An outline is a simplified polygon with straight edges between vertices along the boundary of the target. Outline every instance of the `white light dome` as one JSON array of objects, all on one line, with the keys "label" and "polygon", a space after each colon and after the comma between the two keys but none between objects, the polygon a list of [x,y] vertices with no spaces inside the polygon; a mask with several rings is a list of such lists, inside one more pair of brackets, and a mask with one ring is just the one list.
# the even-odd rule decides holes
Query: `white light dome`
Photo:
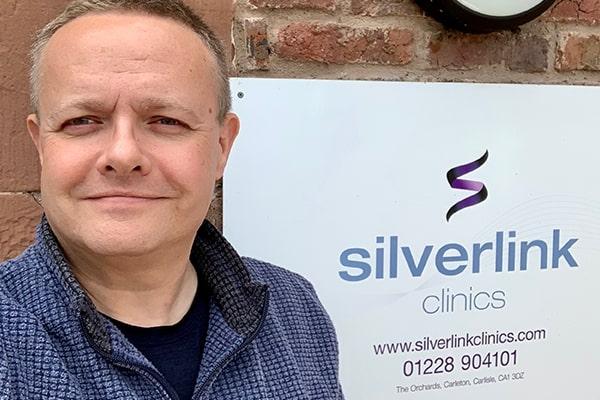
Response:
[{"label": "white light dome", "polygon": [[456,0],[457,2],[474,11],[490,16],[503,17],[515,15],[522,13],[529,10],[543,2],[543,0]]}]

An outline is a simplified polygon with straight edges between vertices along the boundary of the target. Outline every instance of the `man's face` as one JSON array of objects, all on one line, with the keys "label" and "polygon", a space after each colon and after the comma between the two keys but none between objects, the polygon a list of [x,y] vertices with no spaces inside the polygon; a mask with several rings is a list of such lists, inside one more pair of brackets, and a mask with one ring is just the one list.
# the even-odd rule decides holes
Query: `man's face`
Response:
[{"label": "man's face", "polygon": [[227,157],[239,126],[237,118],[230,113],[224,123],[219,124],[215,62],[205,46],[193,31],[169,19],[129,13],[106,13],[80,17],[60,29],[48,43],[42,62],[39,119],[33,115],[28,118],[28,127],[38,150],[42,167],[41,183],[44,209],[51,225],[61,242],[72,248],[104,255],[140,255],[163,248],[190,243],[209,206],[215,181],[222,176]]}]

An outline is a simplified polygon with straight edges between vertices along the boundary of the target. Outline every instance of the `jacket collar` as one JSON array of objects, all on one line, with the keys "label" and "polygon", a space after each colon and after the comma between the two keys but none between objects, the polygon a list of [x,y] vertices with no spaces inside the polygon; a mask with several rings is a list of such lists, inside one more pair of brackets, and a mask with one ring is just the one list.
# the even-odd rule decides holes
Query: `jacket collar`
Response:
[{"label": "jacket collar", "polygon": [[[198,231],[191,250],[190,260],[197,269],[201,269],[211,289],[213,299],[220,310],[226,323],[241,336],[251,336],[260,326],[263,316],[267,311],[268,288],[266,284],[253,280],[241,257],[214,226],[205,220]],[[70,266],[45,216],[43,216],[36,232],[36,242],[45,254],[46,263],[52,274],[58,278],[60,288],[70,307],[80,315],[83,327],[91,337],[104,351],[111,352],[111,343],[105,320],[97,310],[73,274]]]}]

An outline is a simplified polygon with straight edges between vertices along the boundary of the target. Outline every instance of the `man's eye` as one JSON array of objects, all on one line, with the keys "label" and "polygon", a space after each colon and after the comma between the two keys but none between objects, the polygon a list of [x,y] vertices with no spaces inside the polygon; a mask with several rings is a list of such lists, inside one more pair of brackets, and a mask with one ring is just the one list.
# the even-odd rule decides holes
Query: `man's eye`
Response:
[{"label": "man's eye", "polygon": [[172,126],[183,125],[178,120],[166,117],[160,117],[162,118],[158,118],[153,122],[163,125],[168,125]]},{"label": "man's eye", "polygon": [[59,130],[69,134],[76,135],[81,135],[91,133],[97,130],[103,122],[99,119],[94,117],[78,117],[68,120],[61,125]]},{"label": "man's eye", "polygon": [[91,125],[97,123],[96,121],[90,118],[86,117],[78,117],[80,118],[76,118],[66,121],[64,125],[65,126],[74,126]]}]

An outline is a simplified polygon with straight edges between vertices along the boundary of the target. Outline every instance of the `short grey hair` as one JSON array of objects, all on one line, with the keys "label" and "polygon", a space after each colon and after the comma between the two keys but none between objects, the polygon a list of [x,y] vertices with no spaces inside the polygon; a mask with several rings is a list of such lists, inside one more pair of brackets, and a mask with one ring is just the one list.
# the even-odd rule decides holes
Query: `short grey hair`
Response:
[{"label": "short grey hair", "polygon": [[32,45],[30,54],[31,58],[30,81],[30,101],[34,112],[38,114],[40,86],[41,65],[44,49],[53,35],[63,26],[79,17],[89,14],[116,11],[129,11],[172,19],[183,24],[193,30],[200,38],[214,57],[216,65],[216,74],[218,103],[219,111],[217,116],[220,123],[224,121],[226,114],[231,110],[231,95],[228,77],[228,65],[223,47],[221,43],[214,33],[199,16],[180,0],[74,0],[64,9],[62,13],[38,32]]}]

